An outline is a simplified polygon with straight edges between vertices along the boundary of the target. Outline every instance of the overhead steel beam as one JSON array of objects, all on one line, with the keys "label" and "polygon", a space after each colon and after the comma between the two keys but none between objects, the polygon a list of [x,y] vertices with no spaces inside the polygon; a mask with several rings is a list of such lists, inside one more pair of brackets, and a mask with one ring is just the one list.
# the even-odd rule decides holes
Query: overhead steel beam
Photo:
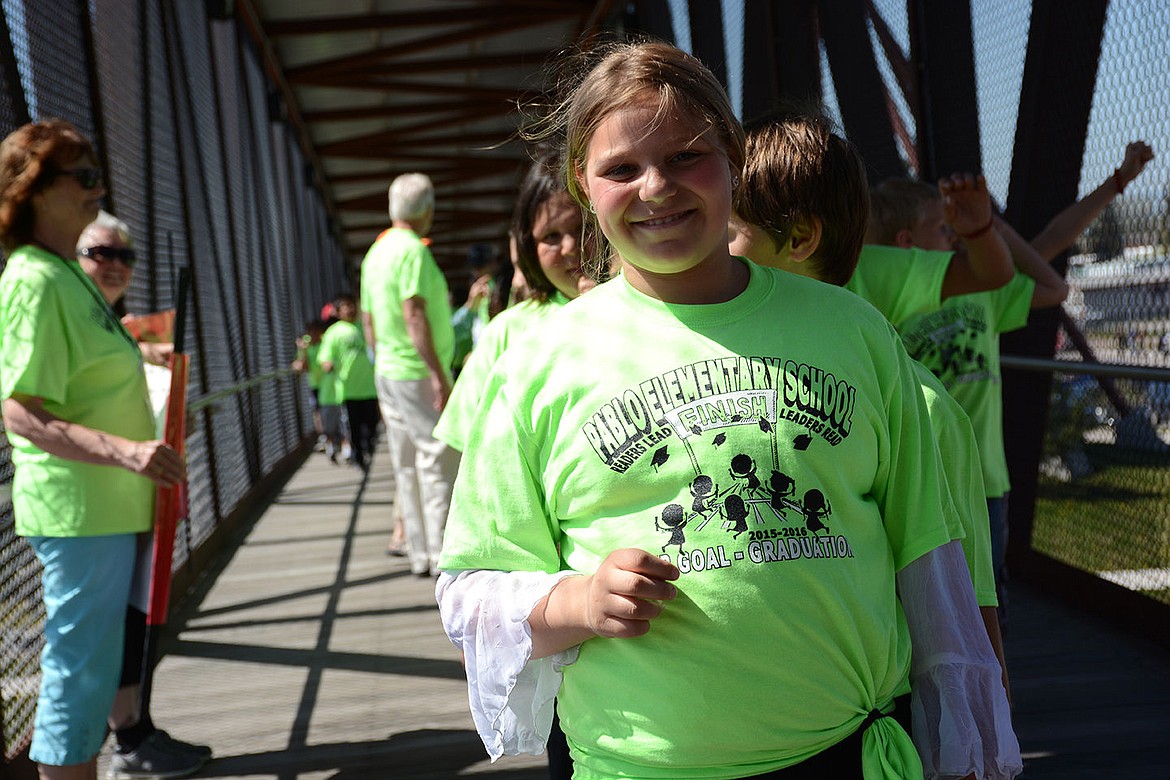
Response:
[{"label": "overhead steel beam", "polygon": [[[432,148],[455,147],[462,151],[473,150],[477,147],[487,149],[514,142],[516,139],[506,131],[451,134],[439,136],[423,134],[419,137],[409,139],[413,148]],[[322,157],[337,157],[361,159],[381,159],[396,152],[396,148],[392,145],[361,147],[356,145],[352,147],[334,147],[328,154],[322,153]]]},{"label": "overhead steel beam", "polygon": [[942,3],[925,0],[909,0],[911,57],[917,82],[916,98],[919,104],[910,103],[916,112],[919,167],[919,178],[929,181],[956,172],[981,172],[983,168],[980,134],[980,120],[977,100],[970,0],[952,0]]},{"label": "overhead steel beam", "polygon": [[671,12],[668,0],[641,0],[637,2],[628,4],[624,22],[626,32],[632,36],[644,35],[668,42],[675,43]]},{"label": "overhead steel beam", "polygon": [[836,0],[828,13],[822,5],[818,18],[846,134],[862,154],[869,170],[870,180],[876,182],[888,177],[905,175],[905,167],[897,152],[893,125],[889,116],[884,84],[879,74],[865,19],[865,0]]},{"label": "overhead steel beam", "polygon": [[815,0],[762,0],[745,4],[744,72],[753,74],[744,80],[742,117],[748,122],[775,111],[782,106],[818,106],[822,98],[820,64],[820,42]]},{"label": "overhead steel beam", "polygon": [[[558,52],[547,50],[522,51],[461,57],[443,57],[427,60],[407,60],[394,63],[393,76],[402,76],[463,71],[486,71],[527,66],[541,66]],[[289,82],[301,85],[310,85],[349,88],[360,88],[363,82],[375,85],[381,90],[384,86],[387,68],[376,65],[368,65],[342,72],[323,75],[302,75]]]},{"label": "overhead steel beam", "polygon": [[478,111],[486,115],[499,115],[491,112],[506,113],[516,110],[515,101],[466,99],[464,100],[448,100],[422,103],[357,107],[305,112],[303,116],[306,122],[314,123],[341,122],[436,114],[457,110]]},{"label": "overhead steel beam", "polygon": [[720,0],[688,0],[691,39],[693,54],[709,68],[726,90],[727,87],[727,66],[722,13],[722,5]]},{"label": "overhead steel beam", "polygon": [[584,0],[563,0],[557,4],[525,2],[521,0],[510,0],[506,9],[494,4],[482,7],[462,7],[448,9],[377,14],[357,14],[335,17],[290,19],[270,22],[265,25],[265,31],[271,37],[332,33],[365,32],[387,29],[401,29],[415,27],[449,26],[454,22],[479,22],[490,23],[504,12],[525,11],[543,16],[549,22],[590,13],[593,4]]},{"label": "overhead steel beam", "polygon": [[[1076,200],[1107,9],[1108,0],[1085,0],[1073,4],[1058,0],[1034,0],[1020,96],[1006,217],[1025,238],[1036,235],[1055,214]],[[1016,369],[1003,371],[1005,439],[1009,466],[1013,479],[1010,519],[1011,529],[1009,555],[1015,557],[1029,553],[1038,471],[1047,417],[1049,385]],[[1059,310],[1034,310],[1027,329],[1004,335],[1001,340],[1003,353],[1048,358],[1053,356]],[[1063,273],[1063,257],[1055,265]]]},{"label": "overhead steel beam", "polygon": [[392,61],[419,53],[475,41],[481,41],[508,34],[529,27],[542,25],[548,22],[546,18],[528,13],[512,15],[501,14],[501,18],[491,23],[477,26],[467,26],[432,36],[349,55],[317,61],[287,70],[286,77],[291,81],[309,81],[339,75],[343,76],[354,70],[365,69],[372,65],[392,66]]}]

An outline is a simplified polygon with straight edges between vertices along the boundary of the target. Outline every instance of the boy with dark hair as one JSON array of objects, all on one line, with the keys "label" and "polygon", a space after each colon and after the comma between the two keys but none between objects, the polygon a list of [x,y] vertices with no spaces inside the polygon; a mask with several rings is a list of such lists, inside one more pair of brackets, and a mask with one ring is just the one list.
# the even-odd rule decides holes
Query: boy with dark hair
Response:
[{"label": "boy with dark hair", "polygon": [[[855,146],[833,132],[829,119],[818,115],[800,115],[748,127],[746,163],[729,230],[730,250],[758,263],[839,285],[849,278],[857,264],[870,209],[864,164]],[[974,435],[968,417],[929,370],[916,361],[914,366],[925,397],[951,500],[949,521],[953,537],[961,540],[978,603],[992,646],[1003,667],[1004,659],[996,612],[997,600],[992,571],[988,523]],[[1007,689],[1006,666],[1002,678]]]}]

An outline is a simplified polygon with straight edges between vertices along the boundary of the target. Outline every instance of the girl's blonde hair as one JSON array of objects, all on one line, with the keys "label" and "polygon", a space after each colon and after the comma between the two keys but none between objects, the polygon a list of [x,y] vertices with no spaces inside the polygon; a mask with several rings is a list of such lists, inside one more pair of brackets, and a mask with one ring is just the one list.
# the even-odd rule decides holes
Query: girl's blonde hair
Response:
[{"label": "girl's blonde hair", "polygon": [[612,113],[633,106],[656,109],[658,122],[671,116],[695,123],[697,136],[711,130],[729,160],[732,176],[738,178],[745,160],[745,135],[722,85],[707,67],[694,57],[672,45],[656,40],[604,43],[575,57],[557,89],[560,99],[546,115],[525,130],[528,140],[558,141],[563,149],[562,171],[567,191],[583,209],[586,235],[583,244],[583,270],[595,278],[604,278],[610,264],[610,248],[601,234],[581,183],[588,147],[596,130]]}]

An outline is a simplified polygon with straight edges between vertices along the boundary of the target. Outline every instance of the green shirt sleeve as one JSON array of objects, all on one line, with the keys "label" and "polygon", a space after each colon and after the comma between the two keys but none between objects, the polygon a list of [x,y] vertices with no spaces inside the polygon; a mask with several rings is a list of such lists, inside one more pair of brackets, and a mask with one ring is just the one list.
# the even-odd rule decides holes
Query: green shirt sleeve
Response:
[{"label": "green shirt sleeve", "polygon": [[[485,569],[557,572],[561,567],[557,544],[560,534],[544,500],[532,434],[516,416],[505,386],[505,373],[498,364],[483,388],[481,408],[488,411],[469,432],[466,451],[453,491],[450,516],[460,518],[459,522],[448,522],[440,564],[442,570]],[[494,485],[494,490],[479,490],[476,485]]]}]

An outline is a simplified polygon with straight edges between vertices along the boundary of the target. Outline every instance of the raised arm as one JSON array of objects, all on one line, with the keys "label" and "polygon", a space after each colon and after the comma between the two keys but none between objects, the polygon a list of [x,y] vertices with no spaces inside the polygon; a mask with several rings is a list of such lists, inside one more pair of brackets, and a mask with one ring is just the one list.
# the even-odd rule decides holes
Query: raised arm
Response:
[{"label": "raised arm", "polygon": [[1011,279],[1014,273],[1011,255],[1007,246],[994,227],[990,197],[984,177],[967,174],[954,174],[948,178],[940,179],[938,185],[943,201],[945,219],[963,243],[964,251],[956,251],[944,278],[941,294],[942,298],[1000,288]]},{"label": "raised arm", "polygon": [[1120,166],[1088,195],[1072,204],[1056,215],[1030,243],[1047,263],[1071,245],[1123,190],[1132,181],[1141,173],[1145,166],[1154,156],[1152,148],[1143,141],[1134,141],[1127,145],[1124,158]]},{"label": "raised arm", "polygon": [[1021,272],[1031,277],[1036,282],[1031,301],[1031,308],[1045,308],[1058,305],[1066,299],[1069,291],[1067,282],[1033,246],[1027,242],[1003,219],[995,217],[995,228],[1009,247],[1015,267]]}]

